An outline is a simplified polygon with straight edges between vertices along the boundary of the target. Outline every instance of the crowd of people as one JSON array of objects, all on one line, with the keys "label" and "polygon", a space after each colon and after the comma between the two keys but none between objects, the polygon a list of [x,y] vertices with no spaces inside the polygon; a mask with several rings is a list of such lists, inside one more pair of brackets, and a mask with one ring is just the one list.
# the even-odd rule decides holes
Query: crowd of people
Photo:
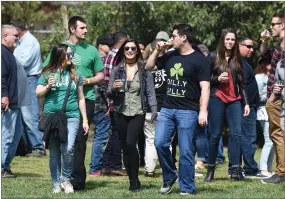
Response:
[{"label": "crowd of people", "polygon": [[[130,38],[128,33],[122,31],[100,35],[96,41],[96,47],[85,41],[87,34],[87,23],[81,16],[72,16],[68,21],[69,39],[54,45],[46,59],[42,62],[39,42],[27,29],[25,23],[17,21],[2,26],[1,76],[2,140],[1,173],[2,178],[13,178],[17,176],[11,171],[10,164],[15,156],[21,137],[27,150],[26,157],[43,157],[49,150],[49,166],[52,183],[52,193],[59,193],[63,189],[66,194],[85,189],[87,173],[90,177],[114,175],[119,176],[129,176],[129,191],[134,192],[141,191],[144,185],[139,179],[139,167],[143,165],[145,177],[156,177],[157,159],[162,172],[161,195],[170,193],[174,184],[178,181],[181,195],[195,195],[195,177],[202,177],[198,170],[207,166],[207,173],[203,182],[208,183],[213,181],[217,164],[224,164],[223,143],[221,137],[226,123],[229,129],[228,150],[228,174],[232,180],[250,182],[250,178],[260,178],[262,183],[280,183],[285,181],[284,138],[285,114],[284,91],[285,61],[285,21],[283,12],[273,16],[270,31],[265,30],[261,33],[260,58],[256,66],[250,66],[248,59],[253,55],[257,41],[253,41],[249,36],[238,36],[234,28],[226,28],[222,30],[216,50],[210,53],[206,46],[197,42],[193,29],[189,24],[178,24],[173,26],[170,36],[164,31],[158,32],[155,39],[146,46],[138,40]],[[85,161],[88,133],[91,123],[95,126],[89,169],[86,172]],[[264,141],[259,165],[254,158],[257,139],[257,129],[261,125]],[[277,46],[270,48],[267,43],[272,36],[280,40]],[[177,144],[179,148],[179,160],[175,158]],[[276,171],[273,171],[273,160],[276,155]]]}]

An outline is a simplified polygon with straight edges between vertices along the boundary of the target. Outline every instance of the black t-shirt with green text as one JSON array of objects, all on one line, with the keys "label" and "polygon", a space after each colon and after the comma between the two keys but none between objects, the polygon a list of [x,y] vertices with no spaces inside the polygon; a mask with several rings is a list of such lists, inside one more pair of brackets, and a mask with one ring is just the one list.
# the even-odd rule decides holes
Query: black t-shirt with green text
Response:
[{"label": "black t-shirt with green text", "polygon": [[163,107],[173,109],[192,110],[199,111],[200,99],[201,94],[200,81],[210,81],[210,65],[206,58],[200,53],[195,51],[193,53],[186,55],[182,55],[176,50],[167,53],[163,56],[158,58],[156,64],[159,69],[164,69],[167,75],[167,91],[164,101]]}]

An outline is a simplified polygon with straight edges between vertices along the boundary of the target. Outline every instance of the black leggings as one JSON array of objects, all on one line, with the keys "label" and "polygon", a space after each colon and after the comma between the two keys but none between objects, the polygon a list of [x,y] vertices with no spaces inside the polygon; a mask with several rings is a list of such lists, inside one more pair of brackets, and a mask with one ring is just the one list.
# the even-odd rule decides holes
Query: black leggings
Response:
[{"label": "black leggings", "polygon": [[139,135],[139,134],[143,132],[143,128],[145,119],[145,114],[141,115],[131,116],[126,116],[120,113],[116,112],[115,113],[114,115],[115,123],[117,126],[117,130],[118,130],[122,146],[123,152],[123,161],[128,175],[131,183],[137,181],[138,179],[139,165],[139,156],[138,151],[136,146],[138,141]]}]

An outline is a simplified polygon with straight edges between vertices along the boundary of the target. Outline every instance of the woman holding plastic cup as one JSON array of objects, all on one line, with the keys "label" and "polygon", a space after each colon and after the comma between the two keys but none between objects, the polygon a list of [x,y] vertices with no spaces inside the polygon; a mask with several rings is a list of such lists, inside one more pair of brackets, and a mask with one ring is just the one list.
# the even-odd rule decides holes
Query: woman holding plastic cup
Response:
[{"label": "woman holding plastic cup", "polygon": [[65,109],[65,114],[67,118],[67,138],[66,142],[62,143],[58,135],[53,131],[47,132],[50,134],[50,138],[46,147],[48,147],[50,153],[49,164],[53,187],[52,192],[57,193],[61,192],[62,187],[66,193],[73,193],[74,191],[73,187],[70,182],[73,161],[75,140],[78,130],[80,121],[80,117],[82,117],[85,134],[87,134],[89,128],[86,114],[85,101],[83,90],[82,78],[76,74],[74,67],[71,61],[73,54],[72,49],[65,44],[59,44],[54,46],[51,52],[50,62],[43,70],[38,82],[36,90],[36,94],[38,98],[44,98],[44,114],[53,114],[61,111],[70,81],[71,81],[70,90]]},{"label": "woman holding plastic cup", "polygon": [[[244,116],[247,116],[250,112],[244,87],[242,66],[237,39],[237,34],[232,28],[228,28],[222,30],[215,58],[212,65],[211,90],[211,96],[208,110],[209,112],[209,125],[210,137],[209,148],[208,171],[205,180],[207,182],[213,181],[216,164],[216,160],[219,141],[223,131],[224,120],[226,117],[228,124],[230,133],[229,137],[228,148],[229,154],[231,161],[230,174],[232,179],[237,180],[245,180],[240,167],[241,163],[240,161],[241,149],[241,137],[242,133],[241,130],[242,108],[244,108]],[[245,107],[242,107],[241,100],[244,100]]]},{"label": "woman holding plastic cup", "polygon": [[112,98],[115,111],[114,116],[115,124],[119,133],[120,138],[123,150],[123,160],[129,179],[130,184],[129,191],[134,192],[141,190],[141,184],[138,178],[139,166],[139,154],[136,145],[139,137],[139,133],[143,133],[143,129],[145,118],[145,114],[148,106],[151,108],[153,122],[155,121],[157,114],[157,105],[153,82],[153,78],[152,74],[144,69],[144,64],[138,42],[135,40],[129,39],[123,43],[123,44],[119,50],[115,59],[117,59],[118,66],[112,70],[108,87],[108,93]]}]

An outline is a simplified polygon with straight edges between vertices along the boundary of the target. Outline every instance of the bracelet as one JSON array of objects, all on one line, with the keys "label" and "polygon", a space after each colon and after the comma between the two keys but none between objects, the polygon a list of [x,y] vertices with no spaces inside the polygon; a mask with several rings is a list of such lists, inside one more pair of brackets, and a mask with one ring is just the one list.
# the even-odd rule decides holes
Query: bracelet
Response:
[{"label": "bracelet", "polygon": [[90,83],[90,79],[88,77],[87,79],[87,84],[89,84]]},{"label": "bracelet", "polygon": [[88,123],[88,120],[83,120],[83,123]]}]

